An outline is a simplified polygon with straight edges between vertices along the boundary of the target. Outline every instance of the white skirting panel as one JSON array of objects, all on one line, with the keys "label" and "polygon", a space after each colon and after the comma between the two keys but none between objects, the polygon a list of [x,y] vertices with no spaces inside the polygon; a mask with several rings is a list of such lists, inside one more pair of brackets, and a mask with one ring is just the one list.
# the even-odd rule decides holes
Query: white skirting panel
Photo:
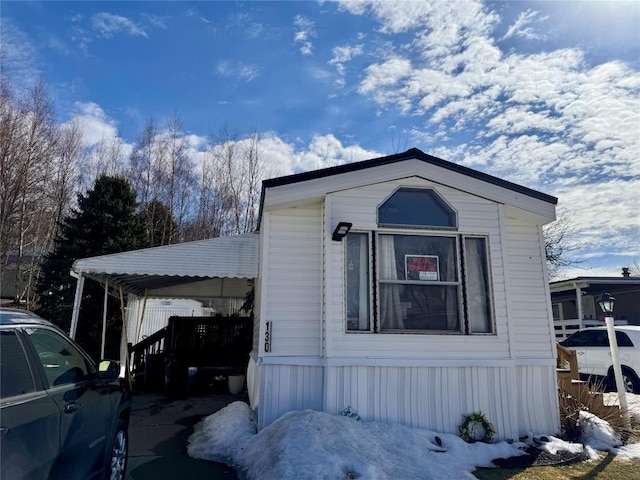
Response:
[{"label": "white skirting panel", "polygon": [[258,408],[260,399],[259,394],[260,370],[252,352],[249,359],[247,370],[247,389],[250,405],[255,411]]},{"label": "white skirting panel", "polygon": [[270,424],[288,411],[297,411],[309,409],[319,411],[323,411],[323,394],[324,370],[323,366],[307,365],[271,365],[262,363],[260,367],[260,404],[257,410],[258,416],[258,428],[260,429]]},{"label": "white skirting panel", "polygon": [[557,434],[560,428],[559,424],[560,420],[557,389],[557,374],[554,366],[524,366],[516,366],[518,397],[520,401],[518,408],[518,419],[521,435],[531,432],[536,433],[546,433]]},{"label": "white skirting panel", "polygon": [[426,367],[352,366],[348,367],[328,367],[327,374],[325,412],[338,413],[348,406],[355,408],[363,419],[409,425],[445,433],[457,433],[463,416],[473,412],[482,411],[495,426],[497,439],[515,439],[529,432],[551,434],[557,434],[559,428],[555,369],[546,366],[508,367]]},{"label": "white skirting panel", "polygon": [[272,365],[260,364],[260,405],[258,409],[258,428],[264,428],[288,411],[310,409],[337,414],[349,406],[357,410],[363,420],[403,424],[432,430],[437,432],[457,434],[464,415],[481,410],[494,426],[497,440],[516,439],[527,433],[556,435],[559,430],[559,419],[555,368],[544,365],[512,366],[334,366]]}]

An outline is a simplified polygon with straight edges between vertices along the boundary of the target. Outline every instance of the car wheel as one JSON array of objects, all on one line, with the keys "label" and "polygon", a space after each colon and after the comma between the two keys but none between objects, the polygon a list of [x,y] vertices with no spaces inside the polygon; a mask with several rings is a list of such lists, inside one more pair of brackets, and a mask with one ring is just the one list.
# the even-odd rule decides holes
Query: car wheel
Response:
[{"label": "car wheel", "polygon": [[625,367],[622,370],[622,376],[624,388],[626,393],[640,393],[640,383],[637,376],[633,370]]},{"label": "car wheel", "polygon": [[113,480],[124,480],[127,466],[128,450],[128,433],[127,424],[121,419],[119,419],[116,428],[108,458],[107,471],[106,479]]}]

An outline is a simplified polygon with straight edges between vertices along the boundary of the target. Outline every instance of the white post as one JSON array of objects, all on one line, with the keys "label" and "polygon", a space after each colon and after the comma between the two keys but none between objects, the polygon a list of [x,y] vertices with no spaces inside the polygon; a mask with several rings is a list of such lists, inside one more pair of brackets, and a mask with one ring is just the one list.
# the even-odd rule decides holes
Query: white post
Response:
[{"label": "white post", "polygon": [[618,346],[614,326],[614,318],[609,314],[605,312],[605,319],[608,335],[614,372],[616,387],[618,395],[620,408],[622,410],[626,428],[630,428],[630,421],[627,408],[627,404],[625,388],[623,381],[622,372],[618,352]]},{"label": "white post", "polygon": [[[69,335],[72,339],[75,339],[76,332],[83,291],[84,281],[85,279],[81,272],[77,277],[77,283],[72,315],[70,330]],[[72,272],[71,272],[72,276],[77,276]]]},{"label": "white post", "polygon": [[577,314],[579,322],[579,327],[580,329],[584,328],[584,315],[582,305],[582,293],[581,289],[577,286],[576,282],[573,282],[576,298],[576,302]]},{"label": "white post", "polygon": [[106,331],[107,317],[108,295],[108,289],[109,283],[108,278],[105,281],[104,293],[103,310],[102,336],[100,361],[105,358],[105,347]]}]

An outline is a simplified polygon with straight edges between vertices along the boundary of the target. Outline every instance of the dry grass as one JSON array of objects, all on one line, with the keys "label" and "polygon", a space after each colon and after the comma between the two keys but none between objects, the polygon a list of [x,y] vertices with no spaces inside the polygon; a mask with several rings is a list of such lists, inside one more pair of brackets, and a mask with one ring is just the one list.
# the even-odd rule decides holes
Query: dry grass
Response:
[{"label": "dry grass", "polygon": [[587,393],[586,389],[579,394],[569,394],[559,389],[559,401],[562,438],[573,442],[580,441],[581,435],[581,431],[578,422],[579,411],[587,411],[608,422],[625,442],[631,436],[632,432],[625,428],[625,423],[623,415],[624,412],[618,408],[609,408],[603,405],[602,399],[605,389],[602,383],[597,384],[592,384]]},{"label": "dry grass", "polygon": [[[519,469],[478,469],[473,474],[480,480],[631,480],[640,480],[640,459],[629,460],[620,458],[615,455],[603,453],[597,460],[579,462],[565,465],[549,466],[536,466]],[[581,433],[577,424],[579,410],[585,410],[610,423],[616,431],[626,443],[637,443],[640,438],[640,428],[635,424],[630,432],[624,426],[624,422],[621,410],[603,408],[602,403],[592,395],[582,394],[575,396],[568,395],[559,390],[559,399],[561,418],[562,437],[568,441],[579,441]],[[590,391],[602,394],[604,390],[603,385],[591,385]]]},{"label": "dry grass", "polygon": [[531,467],[524,469],[478,469],[473,473],[480,480],[590,480],[640,480],[640,460],[627,460],[619,458],[612,454],[603,454],[597,461],[585,461],[568,465]]}]

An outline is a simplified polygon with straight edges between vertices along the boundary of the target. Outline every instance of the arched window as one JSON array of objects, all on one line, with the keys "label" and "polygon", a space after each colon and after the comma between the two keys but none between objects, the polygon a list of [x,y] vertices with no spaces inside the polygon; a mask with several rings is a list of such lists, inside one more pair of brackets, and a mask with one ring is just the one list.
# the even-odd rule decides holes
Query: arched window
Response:
[{"label": "arched window", "polygon": [[424,228],[453,229],[457,228],[457,214],[433,189],[425,189],[401,187],[378,207],[378,224],[382,226],[397,227],[395,226]]}]

